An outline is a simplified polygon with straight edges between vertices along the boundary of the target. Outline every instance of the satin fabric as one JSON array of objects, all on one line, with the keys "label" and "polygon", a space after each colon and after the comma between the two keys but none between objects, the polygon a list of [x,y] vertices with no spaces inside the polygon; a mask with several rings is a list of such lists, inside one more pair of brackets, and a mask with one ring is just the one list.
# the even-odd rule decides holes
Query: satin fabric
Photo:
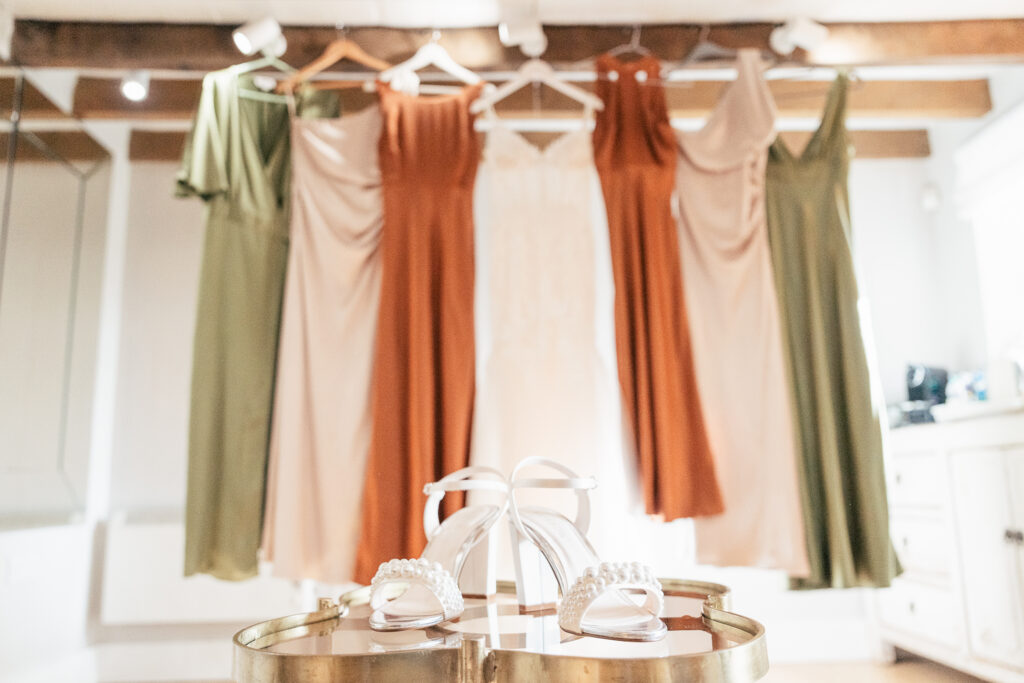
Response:
[{"label": "satin fabric", "polygon": [[276,576],[336,583],[351,581],[355,571],[355,555],[360,533],[360,503],[370,435],[370,383],[380,290],[380,241],[383,213],[377,146],[381,128],[380,110],[374,106],[339,119],[295,120],[292,124],[292,199],[291,244],[283,311],[268,479],[263,551]]},{"label": "satin fabric", "polygon": [[773,264],[784,326],[786,355],[794,389],[794,410],[799,440],[800,490],[810,562],[810,577],[795,584],[800,588],[887,586],[900,570],[890,540],[880,421],[873,395],[858,308],[859,296],[852,255],[848,195],[849,144],[845,126],[847,78],[840,75],[831,88],[820,127],[799,156],[793,154],[780,137],[771,146],[767,168],[766,203]]},{"label": "satin fabric", "polygon": [[[483,85],[468,86],[452,96],[418,97],[399,92],[382,83],[378,87],[383,127],[378,146],[384,205],[384,223],[381,241],[381,297],[373,372],[371,444],[363,494],[361,536],[357,555],[356,580],[368,584],[381,562],[394,558],[417,558],[426,542],[423,526],[424,485],[468,464],[475,381],[473,188],[481,150],[469,106]],[[448,515],[461,504],[462,495],[447,495],[442,505]]]},{"label": "satin fabric", "polygon": [[[288,251],[289,204],[289,112],[286,104],[244,97],[243,90],[255,90],[253,76],[230,69],[207,74],[177,178],[177,196],[198,196],[207,204],[206,229],[193,352],[186,517],[185,576],[203,572],[227,580],[242,580],[257,574],[262,524],[280,313]],[[302,92],[296,99],[300,116],[329,116],[337,114],[337,98],[331,93]]]},{"label": "satin fabric", "polygon": [[651,56],[627,64],[605,54],[597,59],[597,92],[606,106],[598,113],[593,137],[594,155],[606,203],[615,288],[615,317],[618,372],[624,408],[631,432],[647,512],[671,519],[721,513],[724,507],[698,393],[680,266],[678,235],[672,211],[677,145],[669,122],[663,87],[655,83],[660,77],[660,63]]},{"label": "satin fabric", "polygon": [[774,134],[775,109],[756,50],[741,50],[737,62],[737,79],[727,87],[704,127],[698,131],[677,133],[679,154],[675,177],[682,269],[701,400],[725,502],[725,513],[695,520],[698,563],[724,566],[750,566],[785,570],[792,576],[807,576],[808,565],[799,497],[789,384],[784,362],[780,322],[764,207],[765,164]]}]

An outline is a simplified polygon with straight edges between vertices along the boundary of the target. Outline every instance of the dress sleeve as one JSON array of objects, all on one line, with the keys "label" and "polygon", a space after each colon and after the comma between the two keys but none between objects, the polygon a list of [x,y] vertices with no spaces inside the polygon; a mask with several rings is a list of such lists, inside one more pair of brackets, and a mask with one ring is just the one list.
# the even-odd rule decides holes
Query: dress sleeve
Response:
[{"label": "dress sleeve", "polygon": [[224,100],[222,88],[218,87],[218,74],[214,73],[204,77],[200,101],[191,128],[186,138],[176,185],[175,195],[179,197],[198,196],[206,200],[229,189],[226,159],[226,129],[227,104]]}]

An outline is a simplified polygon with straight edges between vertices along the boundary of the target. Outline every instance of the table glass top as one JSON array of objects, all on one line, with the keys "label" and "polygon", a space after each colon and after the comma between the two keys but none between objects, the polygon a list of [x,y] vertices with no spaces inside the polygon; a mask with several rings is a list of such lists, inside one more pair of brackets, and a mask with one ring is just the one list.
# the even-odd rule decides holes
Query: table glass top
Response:
[{"label": "table glass top", "polygon": [[665,638],[656,642],[627,642],[568,634],[559,629],[555,609],[520,614],[515,595],[500,594],[488,599],[465,599],[466,610],[458,619],[427,629],[392,632],[376,632],[368,627],[369,605],[352,605],[347,615],[270,634],[248,644],[250,648],[287,655],[350,655],[430,649],[459,648],[463,638],[483,639],[485,647],[495,650],[519,650],[554,655],[623,659],[705,654],[729,649],[753,639],[755,634],[705,618],[702,609],[706,595],[666,590],[662,618],[670,630]]}]

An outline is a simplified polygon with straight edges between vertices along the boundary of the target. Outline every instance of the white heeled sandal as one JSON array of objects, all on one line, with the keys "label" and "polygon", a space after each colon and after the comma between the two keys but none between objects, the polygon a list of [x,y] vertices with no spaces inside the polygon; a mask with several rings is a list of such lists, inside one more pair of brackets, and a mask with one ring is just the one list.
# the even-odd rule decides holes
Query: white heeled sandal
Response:
[{"label": "white heeled sandal", "polygon": [[[519,542],[512,544],[517,567],[517,590],[522,607],[553,602],[551,592],[546,600],[541,596],[546,591],[533,584],[543,579],[531,565],[529,554],[531,544],[538,549],[553,573],[562,597],[558,607],[558,622],[561,629],[571,634],[632,641],[656,641],[666,636],[667,628],[658,616],[665,604],[662,589],[651,569],[639,563],[602,563],[586,537],[590,513],[589,490],[597,486],[593,477],[582,478],[559,462],[533,456],[520,462],[510,475],[508,500],[510,520]],[[577,512],[575,522],[549,507],[518,507],[514,491],[525,488],[574,489],[577,497]],[[563,478],[518,478],[519,471],[525,466],[544,466],[565,474]],[[644,594],[642,604],[631,598],[631,594]]]},{"label": "white heeled sandal", "polygon": [[[489,533],[508,507],[507,483],[503,475],[492,467],[466,467],[424,487],[427,497],[424,512],[424,527],[428,543],[418,559],[394,559],[381,564],[371,583],[370,604],[372,611],[369,621],[370,628],[380,631],[426,628],[460,616],[464,610],[463,597],[458,581],[466,564],[473,564],[476,573],[473,593],[493,594],[495,590],[492,567],[487,566],[486,560],[467,563],[472,551],[475,556],[481,550],[489,556],[493,555],[494,534]],[[484,490],[502,493],[502,505],[479,504],[467,505],[439,523],[439,505],[446,492]],[[395,584],[405,584],[407,589],[396,594]],[[497,480],[471,478],[481,475],[491,476]]]}]

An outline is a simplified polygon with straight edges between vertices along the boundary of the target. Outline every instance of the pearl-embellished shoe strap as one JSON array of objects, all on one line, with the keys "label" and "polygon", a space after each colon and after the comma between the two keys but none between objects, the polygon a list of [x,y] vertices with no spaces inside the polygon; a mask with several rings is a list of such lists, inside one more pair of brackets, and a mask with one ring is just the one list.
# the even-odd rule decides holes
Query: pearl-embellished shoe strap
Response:
[{"label": "pearl-embellished shoe strap", "polygon": [[417,559],[394,559],[381,564],[371,583],[370,605],[374,611],[385,607],[389,601],[383,588],[389,583],[400,582],[424,587],[436,598],[442,610],[443,620],[451,619],[462,613],[464,609],[463,597],[454,578],[439,562],[432,562],[423,558]]},{"label": "pearl-embellished shoe strap", "polygon": [[[589,519],[589,489],[595,485],[592,479],[581,478],[569,468],[555,461],[537,457],[524,459],[514,470],[509,481],[509,514],[518,533],[535,544],[549,564],[562,593],[558,611],[560,628],[570,633],[626,640],[656,640],[664,637],[666,626],[658,617],[664,605],[662,588],[650,569],[638,563],[618,563],[600,562],[586,535]],[[538,506],[519,508],[514,493],[522,488],[558,488],[575,490],[577,497],[577,518],[571,521],[559,512]],[[563,474],[562,478],[544,479],[519,477],[521,468],[536,466],[553,469]],[[631,597],[630,593],[644,593],[644,601],[640,605]],[[520,599],[528,593],[523,589]]]},{"label": "pearl-embellished shoe strap", "polygon": [[663,591],[660,584],[650,568],[637,562],[629,563],[617,563],[603,562],[596,566],[589,567],[578,577],[569,591],[563,598],[558,610],[559,624],[563,630],[579,634],[584,633],[583,623],[590,608],[599,598],[611,591],[641,591],[645,593],[643,609],[653,616],[660,614],[664,603]]}]

